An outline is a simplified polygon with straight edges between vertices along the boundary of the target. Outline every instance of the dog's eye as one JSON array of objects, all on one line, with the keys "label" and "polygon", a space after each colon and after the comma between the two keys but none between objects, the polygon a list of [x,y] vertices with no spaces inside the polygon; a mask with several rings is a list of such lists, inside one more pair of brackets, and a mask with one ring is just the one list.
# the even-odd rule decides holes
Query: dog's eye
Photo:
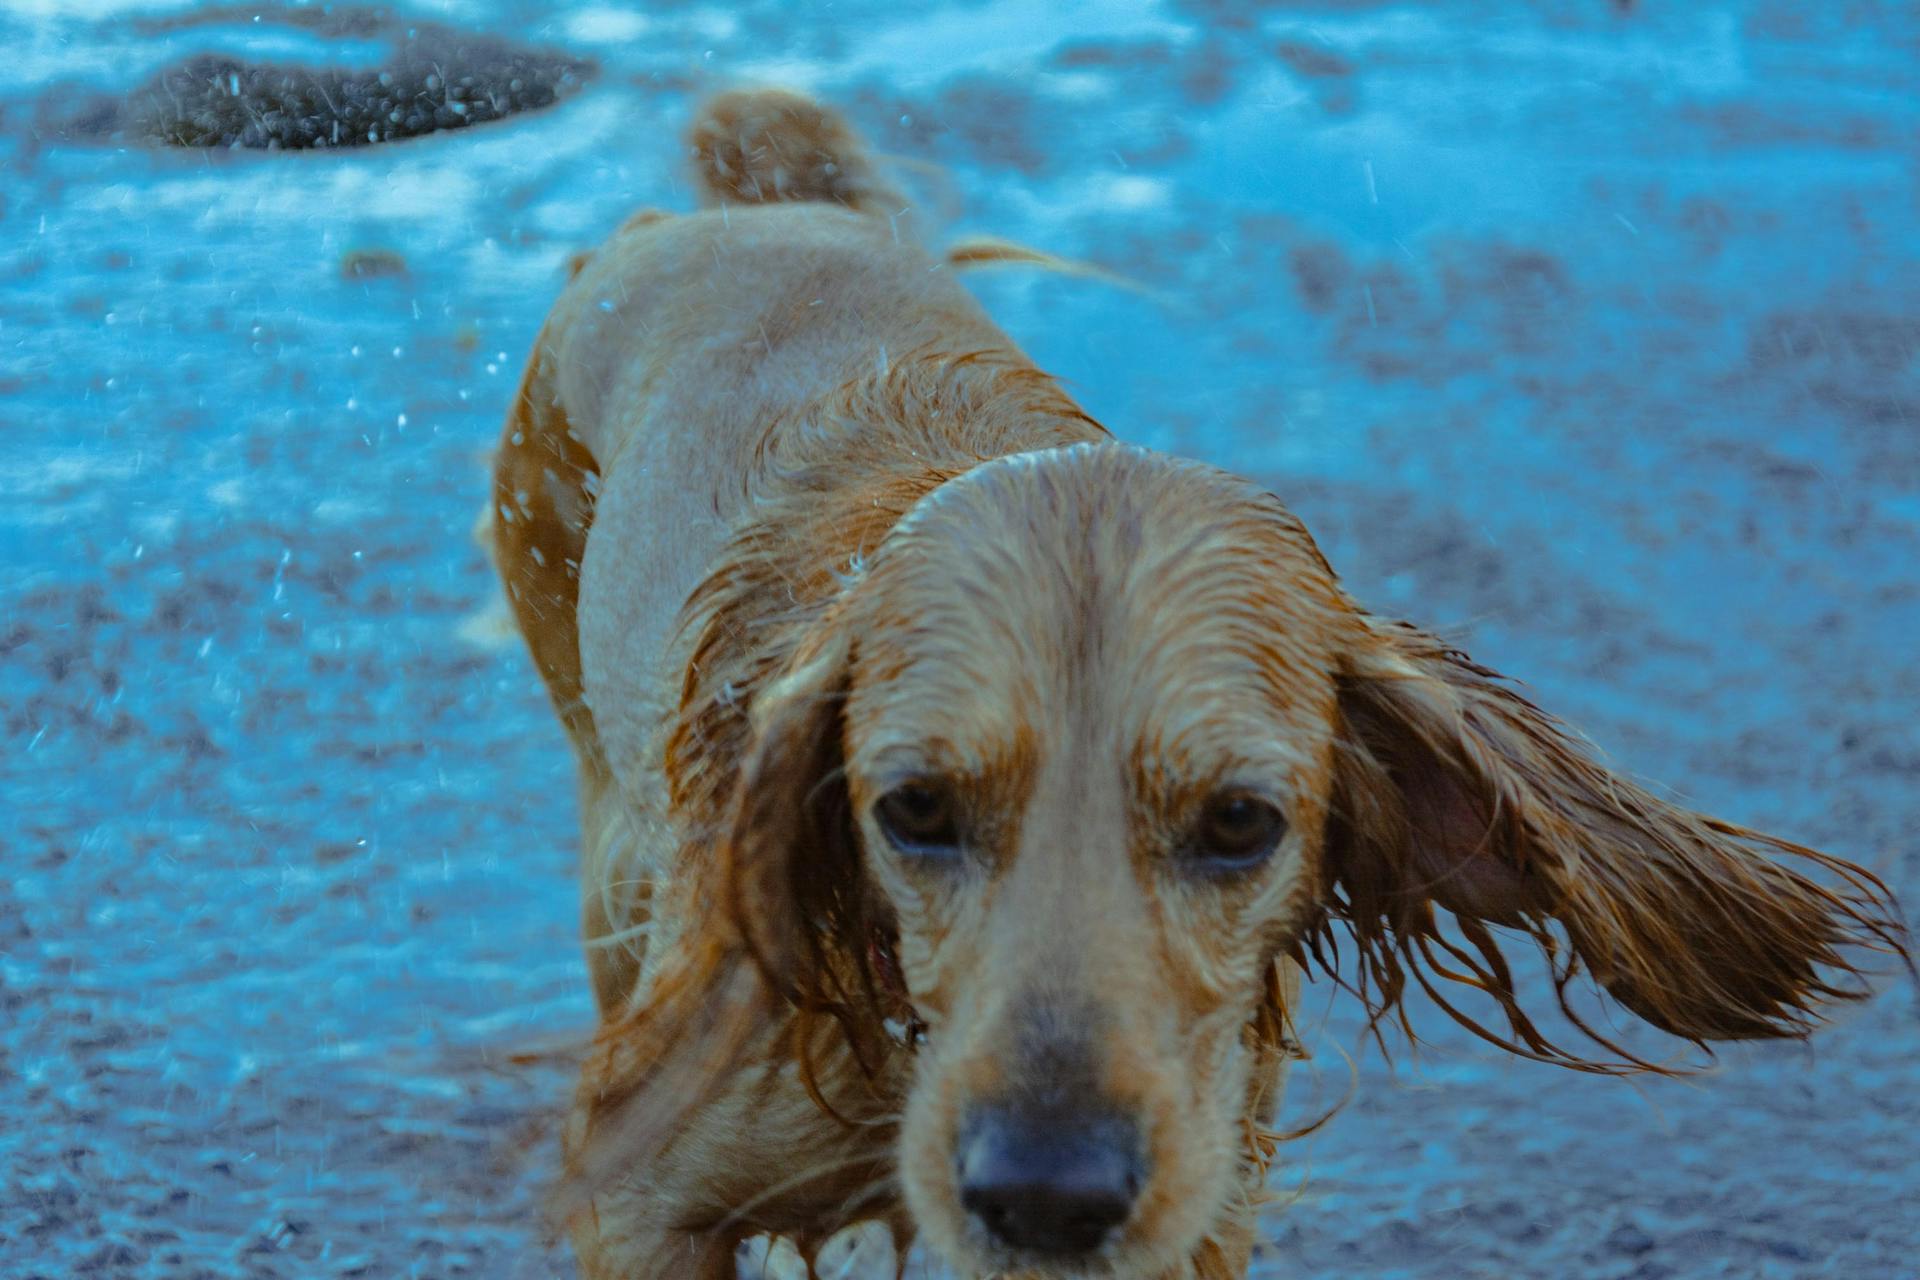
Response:
[{"label": "dog's eye", "polygon": [[1214,797],[1202,811],[1190,850],[1190,857],[1207,869],[1227,871],[1250,868],[1272,853],[1286,831],[1286,820],[1277,807],[1255,795],[1239,791],[1229,791]]},{"label": "dog's eye", "polygon": [[957,818],[950,793],[934,784],[917,780],[905,783],[884,794],[875,805],[875,818],[888,839],[905,854],[940,855],[952,852],[960,843]]}]

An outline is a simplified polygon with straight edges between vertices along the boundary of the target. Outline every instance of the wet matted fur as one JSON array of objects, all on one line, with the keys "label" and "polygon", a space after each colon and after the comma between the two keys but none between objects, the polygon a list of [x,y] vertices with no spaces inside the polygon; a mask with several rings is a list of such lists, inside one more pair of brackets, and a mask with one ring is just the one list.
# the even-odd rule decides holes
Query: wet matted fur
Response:
[{"label": "wet matted fur", "polygon": [[[902,1242],[920,1235],[963,1273],[1226,1278],[1246,1271],[1302,974],[1316,969],[1358,993],[1380,1024],[1417,984],[1475,1032],[1516,1053],[1591,1071],[1663,1070],[1590,1029],[1565,994],[1583,976],[1641,1018],[1688,1041],[1807,1034],[1825,1002],[1862,995],[1852,949],[1904,954],[1896,908],[1876,877],[1841,860],[1681,809],[1614,773],[1495,674],[1416,627],[1373,617],[1348,597],[1302,525],[1272,496],[1230,473],[1117,443],[1003,335],[952,278],[951,266],[1044,256],[969,247],[941,260],[903,233],[902,207],[839,116],[801,97],[767,90],[714,98],[689,134],[705,212],[639,214],[577,268],[538,340],[499,451],[490,538],[517,619],[577,752],[584,820],[583,925],[602,1023],[568,1124],[562,1205],[588,1277],[731,1276],[740,1239],[773,1231],[811,1254],[841,1226],[878,1219]],[[995,1106],[1041,1117],[1097,1110],[1135,1133],[1139,1173],[1124,1221],[1070,1260],[1048,1260],[985,1231],[962,1204],[957,1153],[974,1115]],[[1574,1044],[1540,1028],[1500,949],[1523,937],[1547,953]],[[1209,843],[1224,803],[1278,824],[1261,856],[1227,865]],[[955,835],[927,847],[903,841],[883,815],[902,788],[931,796]],[[1495,1026],[1447,998],[1463,984],[1501,1015]]]}]

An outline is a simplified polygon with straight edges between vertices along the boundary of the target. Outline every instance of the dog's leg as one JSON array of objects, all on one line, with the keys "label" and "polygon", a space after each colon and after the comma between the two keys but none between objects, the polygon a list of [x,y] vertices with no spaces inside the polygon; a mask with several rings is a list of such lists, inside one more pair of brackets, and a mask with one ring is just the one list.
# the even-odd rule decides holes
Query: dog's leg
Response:
[{"label": "dog's leg", "polygon": [[575,1228],[573,1239],[581,1280],[736,1280],[738,1273],[736,1254],[744,1233],[721,1236],[674,1231],[651,1233],[623,1232],[617,1243],[606,1240],[594,1228]]},{"label": "dog's leg", "polygon": [[[734,1193],[738,1215],[722,1213],[706,1202],[716,1188],[694,1186],[687,1178],[697,1170],[677,1166],[673,1157],[635,1172],[622,1184],[601,1193],[572,1223],[572,1241],[584,1280],[736,1280],[736,1254],[742,1241],[762,1233],[791,1240],[806,1255],[844,1228],[875,1217],[892,1225],[898,1213],[866,1203],[861,1192],[885,1177],[874,1170],[886,1161],[863,1152],[861,1161],[836,1170],[819,1152],[770,1151],[749,1142],[730,1155],[719,1155],[735,1182],[771,1183],[756,1194]],[[796,1167],[804,1169],[810,1161],[830,1166],[818,1184],[782,1187]],[[690,1216],[696,1221],[717,1220],[713,1228],[689,1229],[682,1225]],[[896,1237],[911,1235],[896,1228]]]},{"label": "dog's leg", "polygon": [[[895,1103],[876,1093],[840,1047],[834,1025],[813,1028],[819,1069],[813,1080],[837,1116],[822,1109],[807,1089],[794,1056],[795,1030],[786,1022],[772,1022],[726,1056],[735,1069],[708,1098],[678,1114],[664,1143],[635,1137],[631,1123],[643,1113],[600,1109],[609,1076],[590,1067],[581,1084],[568,1133],[569,1158],[585,1179],[583,1198],[564,1207],[584,1276],[614,1279],[684,1276],[732,1280],[734,1252],[742,1240],[761,1233],[788,1238],[804,1253],[848,1226],[873,1219],[887,1223],[897,1239],[912,1235],[895,1191]],[[677,1077],[666,1084],[680,1097],[686,1093]]]}]

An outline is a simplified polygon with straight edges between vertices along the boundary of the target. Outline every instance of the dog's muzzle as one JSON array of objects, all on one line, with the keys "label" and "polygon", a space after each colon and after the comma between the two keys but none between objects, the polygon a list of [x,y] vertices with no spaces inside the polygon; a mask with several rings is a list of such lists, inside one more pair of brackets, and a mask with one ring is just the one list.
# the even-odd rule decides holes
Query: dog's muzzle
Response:
[{"label": "dog's muzzle", "polygon": [[989,1107],[976,1111],[963,1128],[957,1156],[957,1178],[963,1208],[999,1245],[1050,1260],[1082,1256],[1098,1250],[1129,1218],[1144,1178],[1135,1126],[1110,1115],[1077,1113],[1055,1108]]}]

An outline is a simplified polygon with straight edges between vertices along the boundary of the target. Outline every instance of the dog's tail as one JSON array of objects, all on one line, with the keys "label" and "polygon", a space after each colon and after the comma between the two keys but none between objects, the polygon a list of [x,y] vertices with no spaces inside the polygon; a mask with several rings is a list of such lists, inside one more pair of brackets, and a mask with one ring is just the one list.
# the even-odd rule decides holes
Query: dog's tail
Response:
[{"label": "dog's tail", "polygon": [[835,203],[859,212],[889,217],[906,207],[899,193],[879,176],[866,145],[839,114],[800,94],[776,88],[728,91],[708,99],[696,113],[687,137],[704,204],[757,204],[800,201]]},{"label": "dog's tail", "polygon": [[[869,147],[839,113],[799,93],[779,88],[731,90],[707,99],[696,112],[686,136],[703,205],[823,202],[888,219],[896,236],[924,237],[929,233],[900,191],[881,176]],[[1115,272],[997,238],[971,237],[948,246],[940,255],[955,270],[1004,265],[1024,266],[1103,282],[1164,301],[1160,295]]]}]

